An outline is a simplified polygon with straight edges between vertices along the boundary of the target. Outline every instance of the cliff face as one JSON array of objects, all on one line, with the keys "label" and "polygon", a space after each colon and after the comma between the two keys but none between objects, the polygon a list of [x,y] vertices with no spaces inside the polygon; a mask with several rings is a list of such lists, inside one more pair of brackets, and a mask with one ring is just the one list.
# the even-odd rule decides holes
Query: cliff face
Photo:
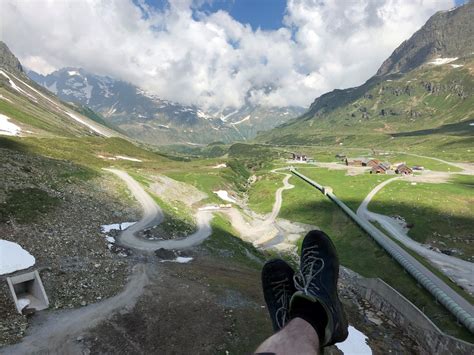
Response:
[{"label": "cliff face", "polygon": [[12,53],[4,42],[0,41],[0,68],[2,67],[6,69],[11,72],[18,73],[24,72],[23,71],[22,67],[19,61]]}]

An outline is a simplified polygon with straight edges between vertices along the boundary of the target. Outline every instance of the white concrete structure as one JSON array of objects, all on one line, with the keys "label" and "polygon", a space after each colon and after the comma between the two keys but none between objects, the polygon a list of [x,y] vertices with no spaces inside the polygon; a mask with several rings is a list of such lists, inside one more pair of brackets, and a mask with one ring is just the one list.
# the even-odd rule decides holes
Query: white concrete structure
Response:
[{"label": "white concrete structure", "polygon": [[49,301],[45,291],[38,271],[34,271],[6,278],[15,305],[19,313],[22,313],[23,309],[27,308],[36,310],[36,311],[45,309],[49,307]]}]

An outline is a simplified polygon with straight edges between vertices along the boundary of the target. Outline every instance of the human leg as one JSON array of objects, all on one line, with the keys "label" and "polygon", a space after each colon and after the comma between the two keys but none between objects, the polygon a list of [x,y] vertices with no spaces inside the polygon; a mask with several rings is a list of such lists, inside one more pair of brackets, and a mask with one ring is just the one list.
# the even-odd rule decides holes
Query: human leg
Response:
[{"label": "human leg", "polygon": [[[279,331],[259,346],[257,353],[273,353],[284,354],[288,353],[317,354],[320,348],[345,340],[348,334],[348,325],[337,291],[339,263],[335,247],[327,235],[320,231],[311,231],[304,238],[299,272],[295,274],[289,265],[282,260],[274,260],[267,263],[262,270],[262,282],[265,298],[275,331]],[[293,286],[287,279],[293,274]],[[278,285],[283,287],[274,287]]]},{"label": "human leg", "polygon": [[311,324],[300,318],[292,318],[284,328],[267,339],[256,349],[256,354],[289,354],[314,355],[319,354],[319,339],[315,330]]}]

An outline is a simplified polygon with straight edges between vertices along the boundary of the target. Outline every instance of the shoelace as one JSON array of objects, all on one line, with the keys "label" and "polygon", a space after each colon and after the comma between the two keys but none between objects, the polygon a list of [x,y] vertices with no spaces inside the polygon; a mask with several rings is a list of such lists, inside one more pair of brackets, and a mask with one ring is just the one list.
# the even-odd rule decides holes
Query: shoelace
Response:
[{"label": "shoelace", "polygon": [[275,316],[277,325],[280,329],[284,327],[288,319],[288,296],[289,290],[287,286],[289,281],[288,278],[282,280],[273,282],[271,283],[273,291],[275,292],[276,301],[282,306],[277,309]]},{"label": "shoelace", "polygon": [[[303,291],[306,295],[311,285],[313,287],[319,291],[319,287],[313,284],[312,285],[312,281],[323,269],[325,264],[323,259],[318,257],[319,252],[316,250],[317,246],[313,246],[306,249],[304,254],[301,258],[305,260],[305,263],[300,270],[294,276],[294,282],[295,286],[298,291]],[[316,269],[316,263],[320,263],[320,267]]]}]

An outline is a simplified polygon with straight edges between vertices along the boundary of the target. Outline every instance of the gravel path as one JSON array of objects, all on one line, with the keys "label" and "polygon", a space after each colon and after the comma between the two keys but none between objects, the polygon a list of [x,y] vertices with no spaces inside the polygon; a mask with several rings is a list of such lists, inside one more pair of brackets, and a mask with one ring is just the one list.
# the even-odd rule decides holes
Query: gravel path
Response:
[{"label": "gravel path", "polygon": [[42,314],[38,314],[35,322],[28,332],[28,334],[19,344],[6,348],[0,350],[0,354],[16,355],[29,354],[82,354],[77,338],[86,330],[97,325],[111,316],[116,312],[122,310],[130,310],[135,304],[142,293],[144,288],[149,282],[144,265],[138,264],[135,268],[125,289],[117,295],[101,302],[77,309]]}]

